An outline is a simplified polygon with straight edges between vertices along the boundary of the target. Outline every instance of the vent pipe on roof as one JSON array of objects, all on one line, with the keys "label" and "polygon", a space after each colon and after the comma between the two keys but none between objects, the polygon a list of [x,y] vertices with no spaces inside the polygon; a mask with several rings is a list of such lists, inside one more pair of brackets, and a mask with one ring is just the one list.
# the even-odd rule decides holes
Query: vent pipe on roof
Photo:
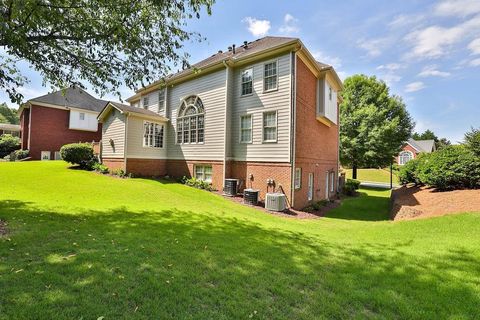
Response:
[{"label": "vent pipe on roof", "polygon": [[232,48],[233,54],[237,53],[235,52],[236,46],[235,43],[234,45],[233,43]]},{"label": "vent pipe on roof", "polygon": [[245,41],[243,42],[245,50],[247,47],[248,49],[248,43],[249,42]]},{"label": "vent pipe on roof", "polygon": [[223,51],[222,50],[218,50],[218,53],[223,53]]},{"label": "vent pipe on roof", "polygon": [[232,47],[230,45],[228,48],[229,53],[230,52],[232,51]]}]

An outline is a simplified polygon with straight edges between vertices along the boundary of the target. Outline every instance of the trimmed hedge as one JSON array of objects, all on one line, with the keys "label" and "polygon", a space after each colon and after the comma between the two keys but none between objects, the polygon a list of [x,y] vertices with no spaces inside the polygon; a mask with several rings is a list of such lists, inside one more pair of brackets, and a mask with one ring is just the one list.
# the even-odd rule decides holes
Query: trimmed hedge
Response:
[{"label": "trimmed hedge", "polygon": [[399,176],[401,183],[405,184],[410,183],[429,185],[440,190],[447,190],[469,188],[476,188],[480,187],[480,159],[470,150],[463,145],[456,145],[454,146],[448,146],[435,152],[429,154],[425,154],[416,159],[409,161],[400,171]]},{"label": "trimmed hedge", "polygon": [[9,155],[14,151],[18,149],[20,149],[20,139],[9,134],[2,134],[4,135],[0,135],[0,158],[4,158],[5,156]]},{"label": "trimmed hedge", "polygon": [[10,155],[10,161],[16,161],[24,159],[28,157],[29,155],[29,150],[15,150],[17,151],[13,151]]},{"label": "trimmed hedge", "polygon": [[83,168],[90,169],[92,168],[93,164],[97,162],[95,159],[92,145],[89,143],[71,143],[73,144],[68,144],[61,147],[60,152],[61,156],[63,160],[73,164],[76,164]]}]

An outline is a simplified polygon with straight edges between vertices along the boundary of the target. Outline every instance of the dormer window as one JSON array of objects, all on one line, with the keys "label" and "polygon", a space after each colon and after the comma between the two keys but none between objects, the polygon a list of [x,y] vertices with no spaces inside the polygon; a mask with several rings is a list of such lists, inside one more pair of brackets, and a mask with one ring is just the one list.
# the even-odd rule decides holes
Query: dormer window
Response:
[{"label": "dormer window", "polygon": [[146,109],[148,108],[149,104],[149,97],[147,96],[146,95],[143,99],[143,108]]}]

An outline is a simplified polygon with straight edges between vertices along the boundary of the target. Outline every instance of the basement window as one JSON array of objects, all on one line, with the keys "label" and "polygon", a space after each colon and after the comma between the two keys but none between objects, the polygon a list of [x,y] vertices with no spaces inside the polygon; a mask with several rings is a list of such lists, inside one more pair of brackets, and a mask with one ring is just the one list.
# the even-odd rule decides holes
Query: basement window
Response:
[{"label": "basement window", "polygon": [[212,166],[210,165],[195,165],[194,170],[195,178],[198,180],[204,181],[210,183],[212,182]]}]

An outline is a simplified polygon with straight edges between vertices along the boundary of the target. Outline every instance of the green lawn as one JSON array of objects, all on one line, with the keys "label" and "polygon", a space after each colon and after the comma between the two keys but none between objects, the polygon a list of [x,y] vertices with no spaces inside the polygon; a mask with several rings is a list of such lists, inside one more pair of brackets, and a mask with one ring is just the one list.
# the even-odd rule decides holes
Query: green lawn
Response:
[{"label": "green lawn", "polygon": [[400,222],[388,221],[389,192],[363,188],[359,197],[346,200],[325,219],[303,220],[279,217],[236,204],[219,196],[173,183],[142,179],[120,179],[77,170],[69,170],[64,162],[0,163],[0,218],[7,221],[10,234],[0,239],[0,319],[148,319],[407,319],[472,319],[479,316],[480,294],[480,214],[463,214],[423,220]]},{"label": "green lawn", "polygon": [[[357,169],[357,180],[363,181],[376,182],[390,183],[390,173],[389,169]],[[352,170],[347,168],[346,173],[346,178],[352,179]],[[398,178],[393,171],[393,182],[398,184]]]}]

